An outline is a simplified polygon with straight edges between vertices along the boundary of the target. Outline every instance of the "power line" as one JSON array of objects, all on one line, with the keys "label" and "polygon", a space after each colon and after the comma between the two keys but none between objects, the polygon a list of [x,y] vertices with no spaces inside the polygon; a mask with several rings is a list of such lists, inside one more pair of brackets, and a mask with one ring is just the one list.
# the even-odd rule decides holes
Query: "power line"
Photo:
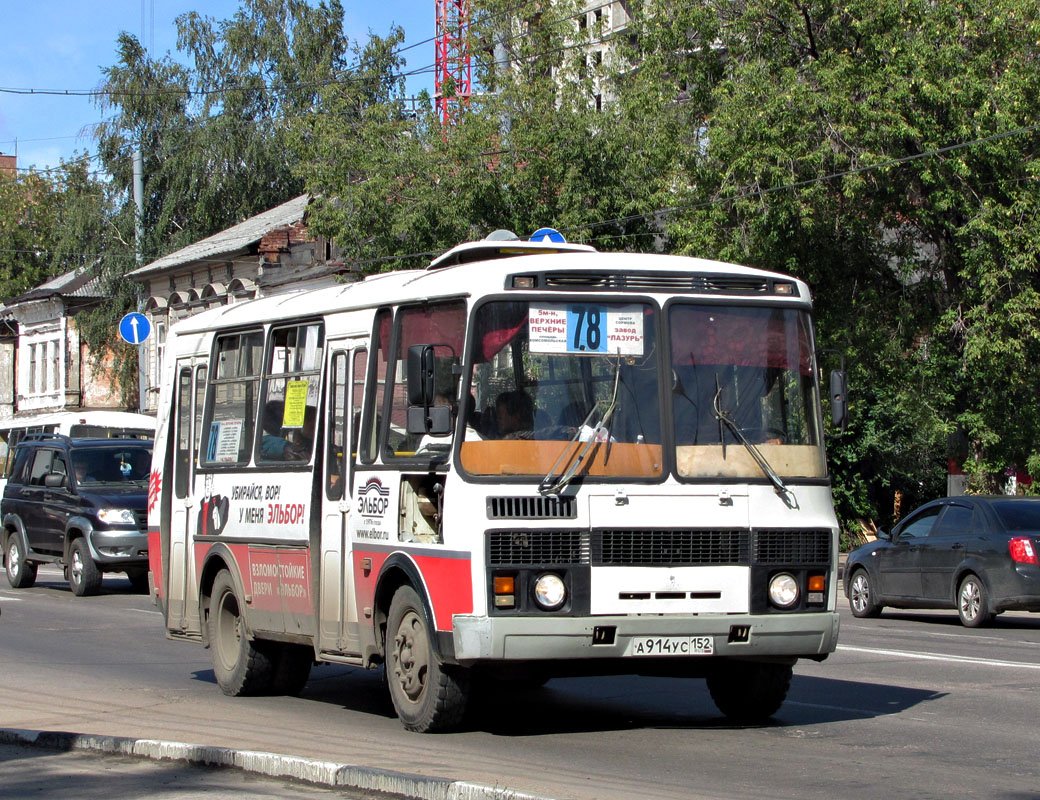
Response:
[{"label": "power line", "polygon": [[[124,98],[160,96],[164,95],[205,96],[241,91],[270,91],[275,88],[284,89],[318,89],[336,85],[343,85],[363,80],[364,76],[352,78],[346,76],[320,81],[288,83],[281,87],[265,84],[261,87],[228,86],[208,88],[160,87],[149,90],[119,91],[102,88],[96,89],[42,89],[18,87],[0,87],[0,93],[34,96],[86,97],[98,97],[103,96]],[[539,2],[539,0],[524,0],[524,2],[496,14],[490,15],[490,19],[511,15],[524,7]],[[401,47],[391,51],[390,55],[395,56],[406,51],[434,41],[438,37],[434,36],[413,44]],[[392,78],[408,77],[433,71],[434,64],[419,69],[393,74]],[[362,61],[344,68],[344,73],[354,73],[366,66]]]}]

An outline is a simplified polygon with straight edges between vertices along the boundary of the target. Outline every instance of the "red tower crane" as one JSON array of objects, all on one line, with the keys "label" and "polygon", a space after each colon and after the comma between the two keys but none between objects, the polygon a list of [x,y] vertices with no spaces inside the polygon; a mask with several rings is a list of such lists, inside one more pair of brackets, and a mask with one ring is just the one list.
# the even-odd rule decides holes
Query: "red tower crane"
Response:
[{"label": "red tower crane", "polygon": [[459,111],[469,100],[472,90],[472,68],[468,42],[469,0],[435,0],[436,13],[435,44],[435,109],[443,125],[453,124],[458,118]]}]

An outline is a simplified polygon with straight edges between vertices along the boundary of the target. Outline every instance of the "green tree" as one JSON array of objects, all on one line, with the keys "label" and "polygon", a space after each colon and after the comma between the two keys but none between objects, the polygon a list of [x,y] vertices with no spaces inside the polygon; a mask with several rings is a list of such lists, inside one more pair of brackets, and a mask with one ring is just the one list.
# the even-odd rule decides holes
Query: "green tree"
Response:
[{"label": "green tree", "polygon": [[667,113],[684,117],[686,129],[705,128],[707,136],[681,146],[674,187],[663,186],[659,204],[678,207],[667,224],[676,250],[794,272],[814,288],[821,343],[851,355],[856,421],[847,439],[831,448],[838,495],[845,519],[889,513],[886,495],[896,490],[919,496],[940,490],[951,434],[964,433],[969,468],[982,478],[1037,458],[1040,436],[1034,405],[1040,374],[1035,369],[1040,311],[1036,257],[1039,231],[1032,222],[1040,196],[1036,160],[1040,72],[1037,68],[1038,8],[1026,0],[944,3],[916,0],[844,3],[707,0],[642,4],[635,58],[641,65],[637,83],[694,87],[686,103],[672,104]]},{"label": "green tree", "polygon": [[[428,105],[413,118],[402,108],[402,30],[385,39],[373,38],[360,53],[355,80],[326,89],[319,112],[302,118],[297,132],[307,151],[299,172],[318,201],[312,220],[320,231],[334,237],[350,256],[377,270],[382,263],[398,269],[403,262],[381,260],[414,253],[428,254],[505,227],[523,235],[547,224],[562,228],[573,240],[595,240],[604,248],[650,247],[655,229],[649,214],[659,174],[667,169],[669,153],[662,138],[633,153],[633,134],[642,132],[640,114],[607,105],[596,111],[597,88],[608,79],[608,65],[594,62],[585,44],[603,32],[580,25],[582,4],[572,1],[519,7],[504,0],[494,0],[473,13],[470,45],[481,89],[464,102],[455,124],[443,127]],[[508,65],[495,62],[496,44]]]},{"label": "green tree", "polygon": [[146,258],[179,248],[288,200],[304,191],[302,182],[292,174],[295,157],[286,135],[289,121],[315,106],[323,87],[343,77],[348,43],[342,31],[343,10],[338,0],[311,5],[301,0],[246,0],[232,19],[219,22],[192,12],[178,18],[178,48],[187,67],[169,55],[152,59],[134,36],[124,32],[118,39],[119,62],[105,71],[105,81],[98,96],[101,108],[115,112],[99,129],[99,150],[105,167],[125,193],[123,212],[132,217],[132,153],[139,145],[144,155]]}]

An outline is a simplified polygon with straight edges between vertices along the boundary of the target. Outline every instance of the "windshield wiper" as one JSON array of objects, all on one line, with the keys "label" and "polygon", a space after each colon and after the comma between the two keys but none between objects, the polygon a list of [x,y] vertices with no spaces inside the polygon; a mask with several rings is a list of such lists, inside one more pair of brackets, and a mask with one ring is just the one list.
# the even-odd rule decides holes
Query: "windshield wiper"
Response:
[{"label": "windshield wiper", "polygon": [[720,439],[723,449],[723,457],[725,457],[725,443],[721,428],[724,424],[744,446],[774,487],[777,494],[789,505],[794,499],[794,495],[771,466],[755,445],[748,440],[741,429],[734,420],[731,412],[721,407],[721,398],[722,390],[716,373],[716,391],[713,402],[714,412],[720,423]]},{"label": "windshield wiper", "polygon": [[597,442],[605,440],[599,437],[604,434],[607,448],[609,453],[610,439],[607,425],[613,414],[617,403],[620,373],[620,353],[615,366],[613,391],[610,402],[600,418],[591,426],[592,432],[584,446],[564,472],[557,478],[553,477],[556,469],[586,428],[599,406],[599,400],[594,404],[592,409],[563,450],[539,485],[538,490],[541,495],[559,494],[574,478],[589,452]]}]

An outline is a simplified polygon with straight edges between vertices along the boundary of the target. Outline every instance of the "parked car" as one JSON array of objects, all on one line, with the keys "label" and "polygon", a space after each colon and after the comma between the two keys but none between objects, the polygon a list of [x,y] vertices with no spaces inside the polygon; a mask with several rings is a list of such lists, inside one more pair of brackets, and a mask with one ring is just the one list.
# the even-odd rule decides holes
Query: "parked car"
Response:
[{"label": "parked car", "polygon": [[79,596],[94,594],[100,589],[104,572],[125,572],[136,590],[148,590],[148,551],[146,521],[147,492],[153,442],[139,439],[72,439],[63,435],[42,433],[28,435],[16,446],[14,465],[0,501],[1,536],[7,579],[14,589],[33,586],[40,563],[61,564],[73,593]]},{"label": "parked car", "polygon": [[849,555],[844,575],[844,589],[855,617],[876,617],[884,607],[956,609],[964,626],[978,627],[989,623],[995,615],[1007,610],[1040,611],[1040,497],[967,496],[938,499],[915,510],[889,533],[879,531],[878,540],[859,547]]}]

